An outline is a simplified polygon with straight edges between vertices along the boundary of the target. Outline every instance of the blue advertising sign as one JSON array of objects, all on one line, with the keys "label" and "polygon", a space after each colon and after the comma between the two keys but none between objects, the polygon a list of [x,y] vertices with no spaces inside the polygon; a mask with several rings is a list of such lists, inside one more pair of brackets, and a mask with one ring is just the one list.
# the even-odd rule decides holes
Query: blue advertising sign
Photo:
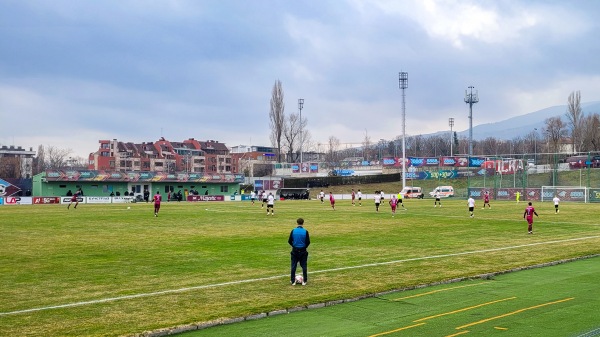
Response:
[{"label": "blue advertising sign", "polygon": [[475,157],[470,157],[469,160],[469,167],[480,167],[484,164],[485,160],[485,158]]}]

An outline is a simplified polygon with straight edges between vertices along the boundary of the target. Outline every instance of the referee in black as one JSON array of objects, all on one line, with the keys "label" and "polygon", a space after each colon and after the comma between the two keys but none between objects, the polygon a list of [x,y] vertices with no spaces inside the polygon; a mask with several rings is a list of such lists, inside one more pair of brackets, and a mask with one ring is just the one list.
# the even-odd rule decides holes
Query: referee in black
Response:
[{"label": "referee in black", "polygon": [[289,245],[292,246],[291,257],[291,269],[290,280],[292,285],[296,284],[295,276],[298,262],[299,262],[303,272],[303,277],[302,286],[306,285],[308,279],[307,276],[307,263],[308,253],[307,249],[310,244],[310,239],[308,231],[303,226],[304,222],[303,218],[297,218],[297,227],[291,231],[288,241]]}]

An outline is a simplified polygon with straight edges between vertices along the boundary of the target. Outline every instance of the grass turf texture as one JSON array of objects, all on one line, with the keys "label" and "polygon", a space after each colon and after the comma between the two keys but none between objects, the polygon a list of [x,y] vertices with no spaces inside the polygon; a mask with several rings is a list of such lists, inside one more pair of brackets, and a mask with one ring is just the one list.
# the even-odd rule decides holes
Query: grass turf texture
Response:
[{"label": "grass turf texture", "polygon": [[600,272],[600,257],[560,265],[500,275],[490,280],[473,280],[393,293],[349,303],[270,317],[266,319],[247,321],[182,334],[181,337],[222,336],[288,336],[300,334],[307,336],[445,336],[453,335],[502,336],[576,336],[599,328],[597,309],[600,305],[600,291],[597,286]]},{"label": "grass turf texture", "polygon": [[[600,253],[600,235],[597,216],[599,205],[563,203],[559,214],[555,216],[552,203],[535,203],[540,217],[535,219],[534,235],[527,235],[527,226],[522,216],[525,205],[512,202],[493,202],[491,209],[482,210],[480,201],[473,219],[469,219],[465,200],[443,200],[443,208],[433,208],[431,200],[410,200],[405,203],[408,209],[392,218],[388,205],[376,214],[371,199],[361,206],[351,206],[349,201],[337,202],[335,212],[328,205],[315,201],[285,201],[276,203],[275,216],[266,216],[266,210],[248,202],[226,203],[164,203],[158,218],[153,217],[152,204],[114,205],[81,205],[75,210],[56,205],[0,207],[0,335],[47,336],[123,335],[185,324],[247,315],[356,296],[563,259]],[[289,249],[287,238],[298,217],[304,217],[313,243],[309,250],[309,285],[301,288],[289,286]],[[185,288],[202,287],[191,290],[61,308],[10,314],[15,311]],[[327,270],[409,259],[409,261],[333,271]],[[514,246],[510,249],[442,257],[442,255],[493,249]],[[217,286],[212,285],[253,279],[261,280]]]}]

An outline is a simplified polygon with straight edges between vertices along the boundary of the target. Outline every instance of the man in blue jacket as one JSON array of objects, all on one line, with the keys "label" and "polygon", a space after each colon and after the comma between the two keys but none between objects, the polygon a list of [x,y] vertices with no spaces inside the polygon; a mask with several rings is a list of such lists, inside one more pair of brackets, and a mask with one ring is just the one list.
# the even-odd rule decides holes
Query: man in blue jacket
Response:
[{"label": "man in blue jacket", "polygon": [[289,237],[288,242],[292,247],[291,256],[291,284],[295,286],[296,282],[295,275],[298,262],[303,270],[303,275],[302,286],[306,285],[307,281],[307,262],[308,254],[307,249],[310,244],[310,239],[308,231],[303,228],[304,220],[301,218],[297,218],[297,227],[292,230]]}]

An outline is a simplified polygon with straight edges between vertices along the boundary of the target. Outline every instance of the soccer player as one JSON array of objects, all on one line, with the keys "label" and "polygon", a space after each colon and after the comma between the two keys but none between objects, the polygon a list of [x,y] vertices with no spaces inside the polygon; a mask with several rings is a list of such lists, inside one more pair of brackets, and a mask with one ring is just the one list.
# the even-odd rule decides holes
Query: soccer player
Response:
[{"label": "soccer player", "polygon": [[473,196],[469,196],[468,201],[468,205],[471,219],[472,218],[474,217],[474,213],[475,201],[472,197]]},{"label": "soccer player", "polygon": [[385,196],[384,192],[382,191],[379,192],[381,196],[381,202],[384,202]]},{"label": "soccer player", "polygon": [[375,204],[376,210],[376,212],[379,212],[379,208],[381,201],[381,195],[378,190],[377,192],[376,190],[374,197]]},{"label": "soccer player", "polygon": [[436,189],[435,193],[434,194],[435,199],[434,204],[434,209],[439,203],[440,209],[442,206],[440,199],[440,194],[439,190]]},{"label": "soccer player", "polygon": [[271,210],[271,215],[274,216],[274,201],[275,199],[272,193],[269,193],[267,197],[267,202],[266,200],[267,206],[267,215],[269,215],[269,210]]},{"label": "soccer player", "polygon": [[66,207],[69,209],[72,203],[75,202],[75,204],[74,208],[76,208],[78,205],[78,199],[80,191],[79,190],[75,192],[75,193],[71,198],[69,205]]},{"label": "soccer player", "polygon": [[392,213],[392,217],[394,217],[396,213],[396,211],[398,200],[396,196],[394,195],[392,195],[391,200],[390,198],[389,203],[391,207]]},{"label": "soccer player", "polygon": [[261,210],[264,206],[264,205],[268,203],[268,196],[266,192],[266,191],[263,190],[262,193],[262,199]]},{"label": "soccer player", "polygon": [[523,217],[527,221],[528,225],[528,234],[533,234],[533,217],[534,213],[537,217],[539,217],[534,208],[532,205],[532,202],[529,202],[528,205],[525,210]]},{"label": "soccer player", "polygon": [[515,194],[516,199],[516,203],[519,203],[520,201],[520,197],[521,195],[519,191],[518,190]]},{"label": "soccer player", "polygon": [[160,209],[160,206],[162,198],[159,191],[157,191],[153,198],[154,206],[154,214],[156,218]]},{"label": "soccer player", "polygon": [[361,193],[360,189],[358,189],[357,194],[358,199],[359,203],[359,206],[362,206],[362,191]]},{"label": "soccer player", "polygon": [[351,194],[352,205],[355,206],[355,199],[356,197],[354,189],[352,189]]},{"label": "soccer player", "polygon": [[256,192],[255,191],[251,191],[251,195],[250,196],[252,205],[256,204],[255,203],[256,196]]},{"label": "soccer player", "polygon": [[333,210],[335,210],[335,199],[332,193],[333,192],[329,192],[329,196],[330,204]]},{"label": "soccer player", "polygon": [[400,191],[397,196],[397,201],[398,199],[397,203],[401,205],[403,209],[403,210],[407,210],[406,209],[403,203],[404,196]]},{"label": "soccer player", "polygon": [[320,193],[319,192],[319,197],[322,204],[324,203],[324,198],[325,194],[322,189]]},{"label": "soccer player", "polygon": [[556,194],[553,199],[555,210],[555,214],[559,213],[559,204],[560,200]]},{"label": "soccer player", "polygon": [[487,204],[488,208],[492,208],[491,207],[489,200],[489,191],[486,191],[484,194],[484,204],[482,209],[484,209]]}]

